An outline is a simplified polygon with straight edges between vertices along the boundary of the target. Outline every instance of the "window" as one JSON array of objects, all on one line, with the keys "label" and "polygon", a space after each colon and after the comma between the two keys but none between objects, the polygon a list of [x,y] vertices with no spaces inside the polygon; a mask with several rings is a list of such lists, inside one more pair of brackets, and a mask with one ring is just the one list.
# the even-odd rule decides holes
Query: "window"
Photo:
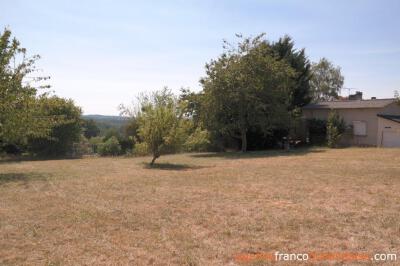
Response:
[{"label": "window", "polygon": [[367,134],[367,123],[364,121],[353,121],[353,134],[356,136],[366,136]]}]

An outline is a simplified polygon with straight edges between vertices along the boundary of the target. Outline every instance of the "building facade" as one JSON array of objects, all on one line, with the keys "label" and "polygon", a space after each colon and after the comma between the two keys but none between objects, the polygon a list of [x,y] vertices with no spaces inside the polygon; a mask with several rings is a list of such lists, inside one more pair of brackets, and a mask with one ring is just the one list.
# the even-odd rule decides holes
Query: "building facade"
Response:
[{"label": "building facade", "polygon": [[400,106],[395,99],[373,99],[369,100],[347,100],[320,102],[308,105],[303,108],[303,115],[305,119],[315,118],[316,119],[327,120],[329,114],[333,109],[341,116],[349,129],[342,137],[341,143],[345,145],[367,146],[388,147],[400,147]]}]

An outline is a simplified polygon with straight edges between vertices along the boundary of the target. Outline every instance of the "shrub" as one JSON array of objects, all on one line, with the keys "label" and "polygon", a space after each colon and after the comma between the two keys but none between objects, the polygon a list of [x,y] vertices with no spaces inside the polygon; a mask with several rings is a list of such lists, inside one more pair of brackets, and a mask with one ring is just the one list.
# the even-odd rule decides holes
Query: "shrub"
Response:
[{"label": "shrub", "polygon": [[149,153],[149,149],[147,143],[143,142],[139,142],[141,143],[136,143],[134,147],[134,154],[137,155],[148,155]]},{"label": "shrub", "polygon": [[113,156],[119,155],[121,152],[121,147],[119,143],[117,138],[114,136],[113,136],[103,143],[102,142],[99,146],[98,144],[98,153],[102,156],[112,155]]},{"label": "shrub", "polygon": [[73,148],[71,154],[72,157],[80,157],[83,155],[92,154],[93,152],[93,151],[92,147],[88,139],[82,134],[79,141],[74,143],[73,146]]},{"label": "shrub", "polygon": [[194,132],[189,136],[184,144],[184,147],[186,151],[206,151],[209,145],[210,145],[210,141],[209,132],[198,127],[199,128],[196,128]]},{"label": "shrub", "polygon": [[121,148],[121,153],[124,154],[131,153],[134,145],[134,141],[133,137],[129,137],[127,138],[121,138],[117,140],[119,141]]},{"label": "shrub", "polygon": [[18,155],[22,153],[22,150],[18,145],[14,144],[8,144],[2,145],[1,140],[0,142],[0,152],[3,152],[7,154]]},{"label": "shrub", "polygon": [[101,137],[93,137],[89,139],[89,142],[91,146],[94,153],[98,153],[99,146],[103,143],[103,138]]},{"label": "shrub", "polygon": [[333,148],[337,147],[338,141],[339,143],[340,138],[345,131],[346,128],[344,120],[339,116],[337,112],[333,111],[331,111],[328,117],[326,133],[327,135],[327,143],[329,147]]}]

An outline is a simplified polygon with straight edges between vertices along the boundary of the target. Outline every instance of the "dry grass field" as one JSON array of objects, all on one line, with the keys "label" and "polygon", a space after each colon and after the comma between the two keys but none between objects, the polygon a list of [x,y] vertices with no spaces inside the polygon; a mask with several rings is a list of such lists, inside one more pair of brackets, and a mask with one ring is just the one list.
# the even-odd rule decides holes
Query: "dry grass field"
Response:
[{"label": "dry grass field", "polygon": [[283,152],[274,151],[245,154],[183,154],[160,157],[157,168],[149,168],[145,163],[150,158],[91,158],[71,160],[0,162],[0,265],[241,265],[233,259],[236,253],[283,252],[381,252],[400,252],[400,149],[350,148],[337,150],[317,149]]}]

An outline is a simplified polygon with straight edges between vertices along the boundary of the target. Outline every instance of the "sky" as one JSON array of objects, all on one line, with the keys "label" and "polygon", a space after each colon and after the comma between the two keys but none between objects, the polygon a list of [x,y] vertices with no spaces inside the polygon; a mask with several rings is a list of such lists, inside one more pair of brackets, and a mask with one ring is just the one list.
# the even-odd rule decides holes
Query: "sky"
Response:
[{"label": "sky", "polygon": [[[8,27],[31,55],[38,54],[42,57],[37,64],[42,74],[51,76],[49,83],[56,95],[73,99],[77,105],[82,107],[84,114],[119,115],[118,104],[129,104],[139,92],[156,90],[166,86],[177,93],[183,87],[197,91],[202,90],[198,80],[205,74],[204,65],[222,52],[222,40],[235,41],[235,32],[252,37],[264,32],[268,40],[275,41],[286,34],[294,39],[296,48],[305,48],[307,55],[311,61],[317,61],[324,56],[340,67],[345,78],[345,87],[362,91],[365,98],[375,97],[382,98],[393,98],[394,91],[400,89],[400,0],[325,0],[305,0],[301,1],[277,0],[219,0],[124,1],[98,0],[62,1],[43,0],[27,1],[15,0],[11,1],[1,0],[0,28]],[[349,90],[343,90],[343,95],[347,95]]]}]

